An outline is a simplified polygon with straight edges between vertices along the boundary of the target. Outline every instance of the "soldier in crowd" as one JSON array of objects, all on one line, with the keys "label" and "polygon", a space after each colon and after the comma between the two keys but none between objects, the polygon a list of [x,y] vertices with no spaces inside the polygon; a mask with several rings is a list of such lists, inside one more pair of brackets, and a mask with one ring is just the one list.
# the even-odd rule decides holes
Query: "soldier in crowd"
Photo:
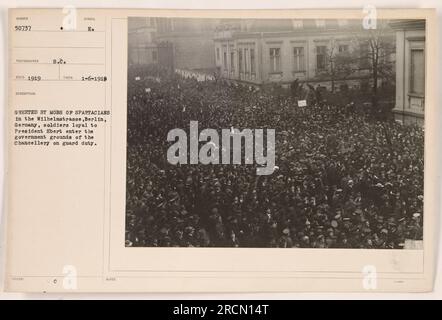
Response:
[{"label": "soldier in crowd", "polygon": [[[312,90],[308,107],[298,108],[292,96],[281,96],[215,80],[201,81],[168,72],[158,67],[151,66],[146,68],[130,68],[128,86],[126,219],[126,246],[227,247],[340,248],[403,248],[406,240],[421,240],[423,220],[423,179],[424,131],[417,126],[404,126],[389,120],[381,121],[353,112],[354,105],[343,106],[324,103],[319,109],[318,102],[323,99]],[[169,129],[180,128],[187,131],[190,120],[197,120],[202,128],[274,128],[276,132],[276,169],[271,176],[256,176],[256,165],[172,165],[167,160],[167,150],[171,143],[166,140]]]}]

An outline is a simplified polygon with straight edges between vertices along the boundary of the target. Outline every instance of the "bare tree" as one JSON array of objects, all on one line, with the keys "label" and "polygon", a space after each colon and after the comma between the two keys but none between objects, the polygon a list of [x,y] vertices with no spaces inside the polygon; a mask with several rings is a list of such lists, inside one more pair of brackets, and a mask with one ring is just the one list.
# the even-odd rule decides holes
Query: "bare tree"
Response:
[{"label": "bare tree", "polygon": [[[330,43],[326,51],[326,68],[320,71],[318,75],[323,78],[327,78],[330,79],[331,85],[331,91],[335,93],[336,85],[336,81],[340,80],[344,80],[348,78],[354,71],[352,67],[353,59],[350,54],[348,45],[339,44],[335,39],[331,39]],[[344,51],[343,48],[347,48]]]},{"label": "bare tree", "polygon": [[329,79],[331,82],[331,91],[334,92],[337,80],[346,80],[351,76],[358,77],[365,76],[370,78],[371,88],[372,103],[375,109],[379,101],[378,88],[380,82],[393,84],[395,80],[394,65],[394,60],[392,56],[395,52],[395,48],[394,37],[386,22],[379,22],[376,29],[364,30],[355,30],[350,41],[346,43],[342,43],[333,39],[331,39],[326,51],[326,67],[317,74],[322,79]]},{"label": "bare tree", "polygon": [[394,60],[392,56],[395,52],[395,47],[394,38],[387,24],[385,23],[378,23],[376,29],[371,29],[357,35],[355,39],[357,45],[356,54],[360,73],[365,70],[368,72],[371,83],[372,103],[375,110],[378,105],[379,96],[378,93],[378,88],[380,80],[391,83],[394,83],[395,79],[394,68]]}]

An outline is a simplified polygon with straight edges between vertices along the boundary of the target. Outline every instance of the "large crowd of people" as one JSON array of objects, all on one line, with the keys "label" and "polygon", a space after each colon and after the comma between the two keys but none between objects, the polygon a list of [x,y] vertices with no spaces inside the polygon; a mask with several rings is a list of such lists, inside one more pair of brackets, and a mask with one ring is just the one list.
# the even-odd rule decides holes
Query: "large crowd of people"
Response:
[{"label": "large crowd of people", "polygon": [[[336,248],[403,248],[407,240],[421,240],[423,235],[423,196],[424,132],[422,127],[401,124],[391,120],[378,120],[363,112],[358,112],[353,104],[331,105],[321,99],[313,92],[307,96],[307,106],[299,108],[296,95],[281,95],[249,86],[226,82],[214,77],[204,81],[153,66],[143,68],[134,66],[128,71],[126,227],[126,246],[145,247],[265,247]],[[167,160],[167,151],[172,143],[167,141],[168,131],[177,127],[188,131],[191,119],[198,121],[200,128],[271,128],[276,130],[276,170],[269,176],[256,176],[256,165],[212,165],[170,164]]]}]

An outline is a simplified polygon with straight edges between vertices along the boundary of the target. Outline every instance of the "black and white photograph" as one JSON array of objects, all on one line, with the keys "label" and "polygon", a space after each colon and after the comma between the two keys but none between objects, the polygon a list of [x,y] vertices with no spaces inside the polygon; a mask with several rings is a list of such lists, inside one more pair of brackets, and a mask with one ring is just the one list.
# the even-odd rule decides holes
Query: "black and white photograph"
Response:
[{"label": "black and white photograph", "polygon": [[360,249],[423,249],[424,193],[425,43],[425,20],[285,19],[243,19],[128,17],[125,247],[301,248]]}]

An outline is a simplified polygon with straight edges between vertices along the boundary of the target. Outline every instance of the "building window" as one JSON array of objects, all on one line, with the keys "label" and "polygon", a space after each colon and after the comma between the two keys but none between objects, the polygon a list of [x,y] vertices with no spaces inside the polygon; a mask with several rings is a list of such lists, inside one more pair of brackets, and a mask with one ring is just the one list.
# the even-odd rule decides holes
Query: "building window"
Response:
[{"label": "building window", "polygon": [[294,29],[298,29],[303,28],[303,21],[301,20],[292,20],[292,25]]},{"label": "building window", "polygon": [[317,53],[316,54],[317,70],[324,70],[326,67],[326,46],[317,46],[316,49]]},{"label": "building window", "polygon": [[153,50],[155,51],[152,51],[152,59],[155,63],[157,60],[157,51]]},{"label": "building window", "polygon": [[339,19],[338,21],[338,25],[341,27],[345,27],[348,26],[348,20],[346,19]]},{"label": "building window", "polygon": [[243,53],[241,49],[239,49],[238,52],[238,62],[239,72],[242,73],[243,71]]},{"label": "building window", "polygon": [[246,47],[244,50],[244,68],[246,75],[249,71],[248,62],[248,50]]},{"label": "building window", "polygon": [[316,22],[316,27],[321,28],[325,28],[326,26],[326,24],[325,20],[320,19],[322,20],[320,20],[318,19],[314,22]]},{"label": "building window", "polygon": [[304,54],[304,48],[302,47],[295,47],[293,48],[294,58],[294,71],[297,72],[305,71]]},{"label": "building window", "polygon": [[421,95],[424,95],[425,91],[425,74],[424,49],[412,49],[411,52],[410,88],[410,93]]},{"label": "building window", "polygon": [[361,69],[365,69],[369,68],[370,64],[370,50],[369,45],[368,43],[364,43],[360,45],[360,67]]},{"label": "building window", "polygon": [[216,58],[219,62],[220,58],[220,49],[218,48],[216,48]]},{"label": "building window", "polygon": [[270,72],[273,73],[280,73],[281,71],[281,63],[280,48],[270,48]]},{"label": "building window", "polygon": [[150,27],[155,28],[156,26],[156,18],[147,18],[147,22],[148,20],[147,25]]},{"label": "building window", "polygon": [[349,46],[345,44],[343,45],[339,45],[338,49],[339,53],[347,53],[349,50]]},{"label": "building window", "polygon": [[158,31],[161,32],[168,32],[173,31],[174,25],[173,27],[172,19],[168,18],[159,18],[158,25]]},{"label": "building window", "polygon": [[250,58],[251,74],[255,74],[256,73],[255,60],[255,51],[252,47],[250,50]]},{"label": "building window", "polygon": [[235,70],[235,62],[234,53],[232,50],[230,53],[230,64],[231,72],[234,72]]},{"label": "building window", "polygon": [[227,52],[224,51],[223,54],[223,65],[225,70],[227,70]]}]

